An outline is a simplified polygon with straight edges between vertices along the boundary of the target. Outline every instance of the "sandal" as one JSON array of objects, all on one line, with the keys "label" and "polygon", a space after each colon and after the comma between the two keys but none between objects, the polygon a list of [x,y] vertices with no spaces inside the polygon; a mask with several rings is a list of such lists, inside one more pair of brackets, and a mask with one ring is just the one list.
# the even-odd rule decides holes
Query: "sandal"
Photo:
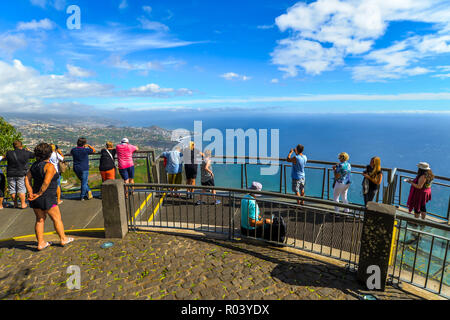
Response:
[{"label": "sandal", "polygon": [[45,246],[42,248],[40,250],[38,246],[38,251],[40,251],[44,250],[52,245],[52,242],[47,242]]},{"label": "sandal", "polygon": [[67,242],[63,243],[62,241],[61,244],[63,246],[65,246],[70,243],[74,241],[74,238],[69,238],[71,237],[67,238]]}]

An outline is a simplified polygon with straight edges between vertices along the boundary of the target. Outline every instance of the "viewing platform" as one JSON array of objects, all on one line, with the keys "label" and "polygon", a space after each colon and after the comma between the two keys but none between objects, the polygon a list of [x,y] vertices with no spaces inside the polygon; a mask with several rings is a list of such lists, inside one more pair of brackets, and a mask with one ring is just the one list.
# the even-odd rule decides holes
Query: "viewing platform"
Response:
[{"label": "viewing platform", "polygon": [[[328,199],[327,168],[313,169],[325,173],[319,180],[323,182],[316,196],[307,194],[304,205],[297,205],[297,197],[282,189],[290,182],[283,178],[287,169],[282,165],[278,182],[280,190],[259,192],[257,202],[264,218],[283,217],[286,223],[286,239],[282,242],[259,239],[252,235],[244,236],[240,233],[240,203],[250,179],[250,164],[235,164],[225,169],[240,173],[241,179],[237,188],[219,186],[214,188],[218,194],[212,195],[210,187],[194,186],[193,199],[187,197],[186,185],[180,186],[178,198],[167,181],[162,164],[151,154],[139,154],[136,159],[145,170],[141,176],[146,178],[133,185],[134,193],[125,199],[125,186],[117,188],[119,199],[94,191],[94,199],[79,202],[77,190],[64,191],[61,212],[66,232],[77,240],[65,248],[59,246],[50,218],[46,223],[46,241],[55,240],[54,245],[42,252],[37,252],[33,231],[34,215],[31,209],[6,209],[1,212],[0,229],[0,288],[0,298],[9,299],[190,299],[363,299],[373,297],[377,299],[448,299],[449,291],[448,254],[449,228],[446,217],[431,215],[426,221],[416,220],[401,207],[393,203],[398,188],[391,183],[398,180],[397,175],[385,168],[388,178],[377,198],[378,203],[394,208],[393,225],[386,271],[387,281],[384,291],[370,290],[356,278],[365,241],[363,233],[368,209],[358,203],[338,204]],[[105,202],[117,208],[123,206],[124,221],[128,234],[112,238],[106,236]],[[79,265],[82,270],[82,289],[70,291],[66,286],[67,274],[66,270],[69,265]],[[52,270],[48,277],[38,279],[37,274],[48,269]],[[111,248],[104,249],[99,246],[108,241],[115,242]],[[227,164],[214,167],[218,173]],[[278,188],[267,183],[269,190]]]}]

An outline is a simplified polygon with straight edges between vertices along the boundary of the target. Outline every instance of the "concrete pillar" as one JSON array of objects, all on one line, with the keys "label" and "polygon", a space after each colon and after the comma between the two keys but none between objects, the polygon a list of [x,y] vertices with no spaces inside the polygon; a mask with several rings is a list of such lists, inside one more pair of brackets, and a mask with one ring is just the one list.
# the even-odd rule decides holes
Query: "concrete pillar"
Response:
[{"label": "concrete pillar", "polygon": [[394,206],[373,202],[369,202],[367,206],[367,210],[364,216],[364,221],[362,233],[357,279],[367,286],[371,290],[379,290],[384,291],[386,283],[388,271],[390,253],[392,242],[392,236],[394,225],[396,209]]},{"label": "concrete pillar", "polygon": [[102,202],[104,222],[105,234],[105,238],[124,238],[128,231],[128,226],[125,199],[124,184],[123,180],[119,179],[117,180],[108,180],[102,184]]}]

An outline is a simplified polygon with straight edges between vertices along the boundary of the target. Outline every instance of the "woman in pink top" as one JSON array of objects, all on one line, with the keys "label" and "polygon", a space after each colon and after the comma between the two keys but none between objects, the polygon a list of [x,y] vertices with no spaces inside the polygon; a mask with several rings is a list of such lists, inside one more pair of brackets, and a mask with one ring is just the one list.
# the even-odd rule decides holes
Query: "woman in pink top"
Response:
[{"label": "woman in pink top", "polygon": [[[134,184],[134,164],[132,156],[134,152],[140,150],[136,146],[129,144],[129,140],[126,138],[124,138],[119,145],[116,146],[116,153],[118,161],[118,166],[119,172],[121,176],[126,184]],[[128,198],[128,193],[126,187],[126,198]]]}]

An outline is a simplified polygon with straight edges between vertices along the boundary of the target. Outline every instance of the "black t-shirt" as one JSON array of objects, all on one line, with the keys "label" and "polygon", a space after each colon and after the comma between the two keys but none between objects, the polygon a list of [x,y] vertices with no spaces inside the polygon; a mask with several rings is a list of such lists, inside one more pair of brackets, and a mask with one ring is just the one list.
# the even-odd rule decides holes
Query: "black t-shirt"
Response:
[{"label": "black t-shirt", "polygon": [[29,167],[28,163],[30,159],[35,158],[35,154],[29,151],[22,149],[16,149],[13,151],[9,151],[6,153],[7,165],[7,177],[22,177],[26,175]]},{"label": "black t-shirt", "polygon": [[[111,156],[114,158],[115,158],[116,152],[115,148],[111,150],[103,149],[102,148],[101,152],[99,170],[102,171],[107,171],[112,169],[115,168],[115,163]],[[112,155],[110,156],[108,153],[108,150],[110,154]]]}]

